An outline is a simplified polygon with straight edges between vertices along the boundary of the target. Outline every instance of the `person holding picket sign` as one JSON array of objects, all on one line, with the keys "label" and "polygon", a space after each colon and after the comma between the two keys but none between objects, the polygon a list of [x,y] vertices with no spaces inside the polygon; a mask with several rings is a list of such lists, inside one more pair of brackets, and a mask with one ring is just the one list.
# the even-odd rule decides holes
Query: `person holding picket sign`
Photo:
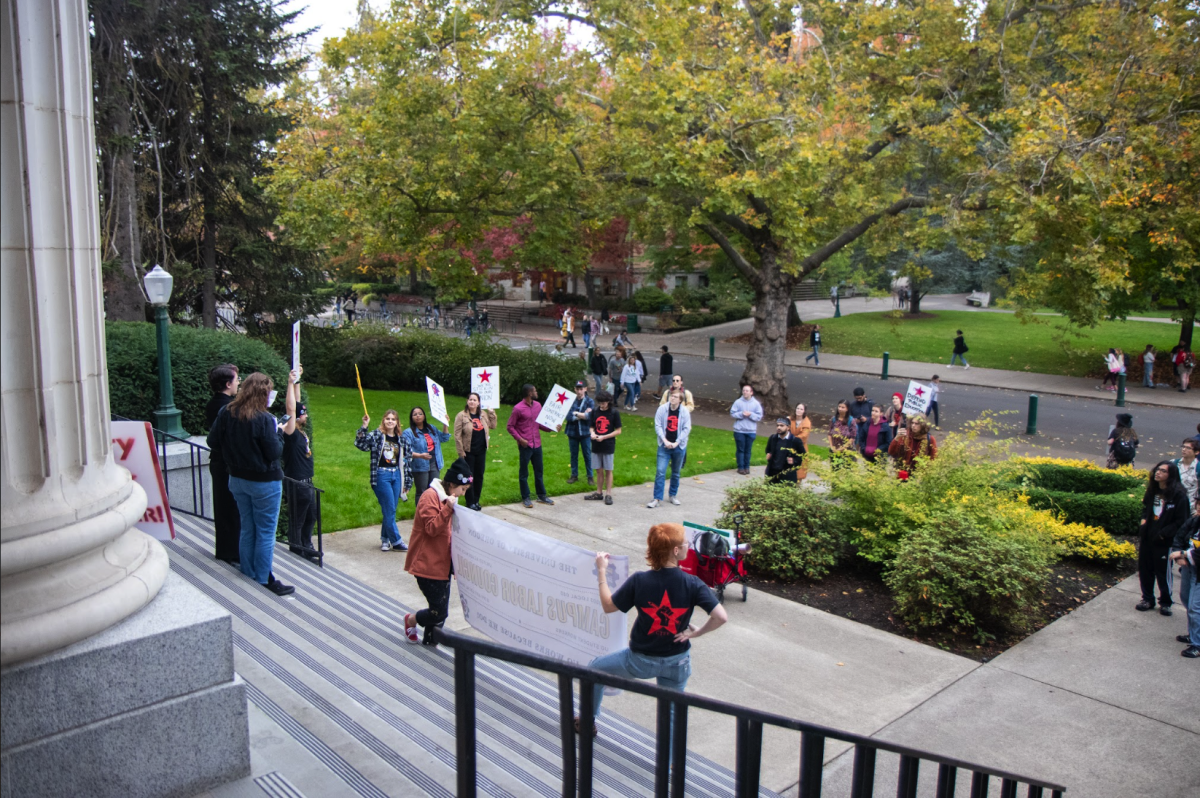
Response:
[{"label": "person holding picket sign", "polygon": [[412,485],[411,458],[407,443],[402,439],[398,425],[398,412],[388,408],[380,425],[376,430],[368,431],[369,415],[362,416],[362,426],[356,433],[355,444],[357,448],[370,454],[370,484],[378,499],[382,512],[381,551],[407,551],[407,547],[400,535],[396,523],[396,511],[399,503],[407,500],[407,494]]},{"label": "person holding picket sign", "polygon": [[403,439],[411,455],[412,461],[411,469],[416,487],[416,500],[427,489],[433,480],[439,478],[443,465],[441,444],[450,441],[452,437],[446,424],[443,424],[443,431],[439,432],[431,425],[427,423],[424,409],[418,406],[410,410],[410,427],[403,432]]},{"label": "person holding picket sign", "polygon": [[477,511],[482,510],[480,502],[487,459],[487,452],[490,445],[490,431],[497,428],[497,416],[494,410],[482,408],[479,393],[471,392],[468,397],[465,408],[456,415],[454,427],[454,437],[458,458],[466,461],[471,469],[473,480],[465,494],[467,507]]}]

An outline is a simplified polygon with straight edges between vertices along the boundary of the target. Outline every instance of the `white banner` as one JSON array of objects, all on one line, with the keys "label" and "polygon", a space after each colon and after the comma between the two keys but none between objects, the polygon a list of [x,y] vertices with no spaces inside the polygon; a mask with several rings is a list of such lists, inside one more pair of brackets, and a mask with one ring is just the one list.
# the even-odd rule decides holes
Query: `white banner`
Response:
[{"label": "white banner", "polygon": [[479,394],[481,408],[494,410],[500,408],[500,389],[499,366],[490,367],[473,367],[470,371],[470,382],[472,391]]},{"label": "white banner", "polygon": [[547,429],[556,429],[566,418],[575,399],[575,392],[556,384],[545,398],[541,411],[536,420],[538,424]]},{"label": "white banner", "polygon": [[[452,548],[453,565],[464,615],[471,626],[497,642],[578,665],[587,665],[593,658],[622,649],[627,645],[626,615],[619,613],[606,614],[600,604],[594,552],[556,540],[481,513],[459,509],[453,517]],[[610,556],[606,580],[614,592],[628,577],[628,556]]]},{"label": "white banner", "polygon": [[298,321],[293,324],[292,333],[292,371],[298,371],[300,367],[300,332],[301,322]]},{"label": "white banner", "polygon": [[111,421],[111,432],[114,457],[117,463],[130,471],[134,479],[145,491],[147,498],[147,508],[142,518],[136,525],[138,529],[160,540],[172,540],[175,536],[172,518],[156,448],[151,423],[142,421]]},{"label": "white banner", "polygon": [[929,386],[911,380],[903,404],[903,412],[906,416],[926,413],[930,404],[932,396]]},{"label": "white banner", "polygon": [[445,400],[445,393],[441,386],[430,378],[426,376],[428,398],[429,400],[429,416],[447,425],[449,424],[449,420]]}]

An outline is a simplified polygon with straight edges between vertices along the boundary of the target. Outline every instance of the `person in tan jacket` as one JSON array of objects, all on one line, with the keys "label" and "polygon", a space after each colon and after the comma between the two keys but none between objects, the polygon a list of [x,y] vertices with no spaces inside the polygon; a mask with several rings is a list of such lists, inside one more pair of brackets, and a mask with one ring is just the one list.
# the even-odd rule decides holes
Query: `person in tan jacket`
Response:
[{"label": "person in tan jacket", "polygon": [[455,418],[453,435],[458,458],[466,460],[471,470],[473,480],[466,493],[465,503],[468,508],[478,511],[482,509],[480,502],[487,459],[486,454],[490,444],[490,431],[497,427],[497,416],[494,410],[482,409],[480,396],[473,392],[468,395],[465,409],[459,412]]},{"label": "person in tan jacket", "polygon": [[[451,466],[443,479],[434,479],[418,500],[404,570],[416,577],[418,586],[428,603],[427,609],[405,615],[404,622],[406,640],[410,643],[421,642],[425,645],[434,645],[432,634],[434,629],[443,625],[448,614],[451,568],[451,525],[458,498],[465,494],[472,483],[471,469],[464,459],[458,459]],[[418,639],[417,626],[424,627],[424,637]]]}]

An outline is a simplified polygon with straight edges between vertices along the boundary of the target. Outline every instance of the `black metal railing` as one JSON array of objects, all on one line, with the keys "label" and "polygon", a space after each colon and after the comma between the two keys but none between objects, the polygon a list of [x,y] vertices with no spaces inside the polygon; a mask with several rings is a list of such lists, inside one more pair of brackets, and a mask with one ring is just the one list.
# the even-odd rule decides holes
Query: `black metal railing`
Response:
[{"label": "black metal railing", "polygon": [[[211,482],[207,467],[210,457],[210,448],[190,440],[152,427],[158,449],[159,464],[170,510],[215,522],[210,496]],[[323,550],[321,501],[324,491],[308,481],[300,481],[284,476],[283,481],[283,506],[287,508],[288,536],[289,548],[312,557],[319,566],[323,567]],[[300,541],[300,526],[295,521],[310,505],[315,515],[313,530],[317,546],[304,546]],[[187,464],[174,467],[169,464],[167,447],[171,444],[187,445]],[[110,419],[120,421],[134,420],[113,413]],[[184,479],[184,490],[179,490],[179,479]],[[181,477],[181,472],[185,472],[187,477]]]},{"label": "black metal railing", "polygon": [[[833,739],[854,745],[851,798],[872,798],[875,794],[875,770],[878,751],[899,755],[898,798],[916,798],[919,768],[924,761],[938,766],[936,798],[952,798],[960,770],[971,772],[971,798],[986,798],[991,778],[1000,780],[1000,798],[1016,798],[1020,784],[1026,785],[1028,798],[1060,797],[1067,791],[1064,786],[778,715],[608,674],[438,628],[433,639],[454,650],[457,794],[461,798],[476,795],[476,656],[483,656],[557,674],[560,735],[562,748],[562,795],[589,798],[593,793],[594,738],[589,733],[595,722],[593,687],[602,685],[648,696],[657,700],[654,796],[683,798],[685,791],[688,713],[692,708],[734,717],[736,725],[735,794],[739,798],[758,796],[764,726],[800,731],[798,798],[820,798],[826,742]],[[575,680],[579,680],[579,735],[575,733],[573,702]]]}]

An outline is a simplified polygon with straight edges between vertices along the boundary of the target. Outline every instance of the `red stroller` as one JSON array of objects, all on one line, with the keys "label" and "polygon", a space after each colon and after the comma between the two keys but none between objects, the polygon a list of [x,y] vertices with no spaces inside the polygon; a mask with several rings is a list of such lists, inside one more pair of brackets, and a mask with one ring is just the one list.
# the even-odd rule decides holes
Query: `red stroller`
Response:
[{"label": "red stroller", "polygon": [[680,566],[684,571],[696,575],[715,592],[719,602],[723,603],[725,589],[729,584],[740,583],[742,587],[742,600],[746,601],[748,597],[747,579],[744,558],[749,545],[743,543],[740,531],[740,518],[735,518],[735,530],[726,530],[687,522],[683,525],[689,537],[689,553]]}]

